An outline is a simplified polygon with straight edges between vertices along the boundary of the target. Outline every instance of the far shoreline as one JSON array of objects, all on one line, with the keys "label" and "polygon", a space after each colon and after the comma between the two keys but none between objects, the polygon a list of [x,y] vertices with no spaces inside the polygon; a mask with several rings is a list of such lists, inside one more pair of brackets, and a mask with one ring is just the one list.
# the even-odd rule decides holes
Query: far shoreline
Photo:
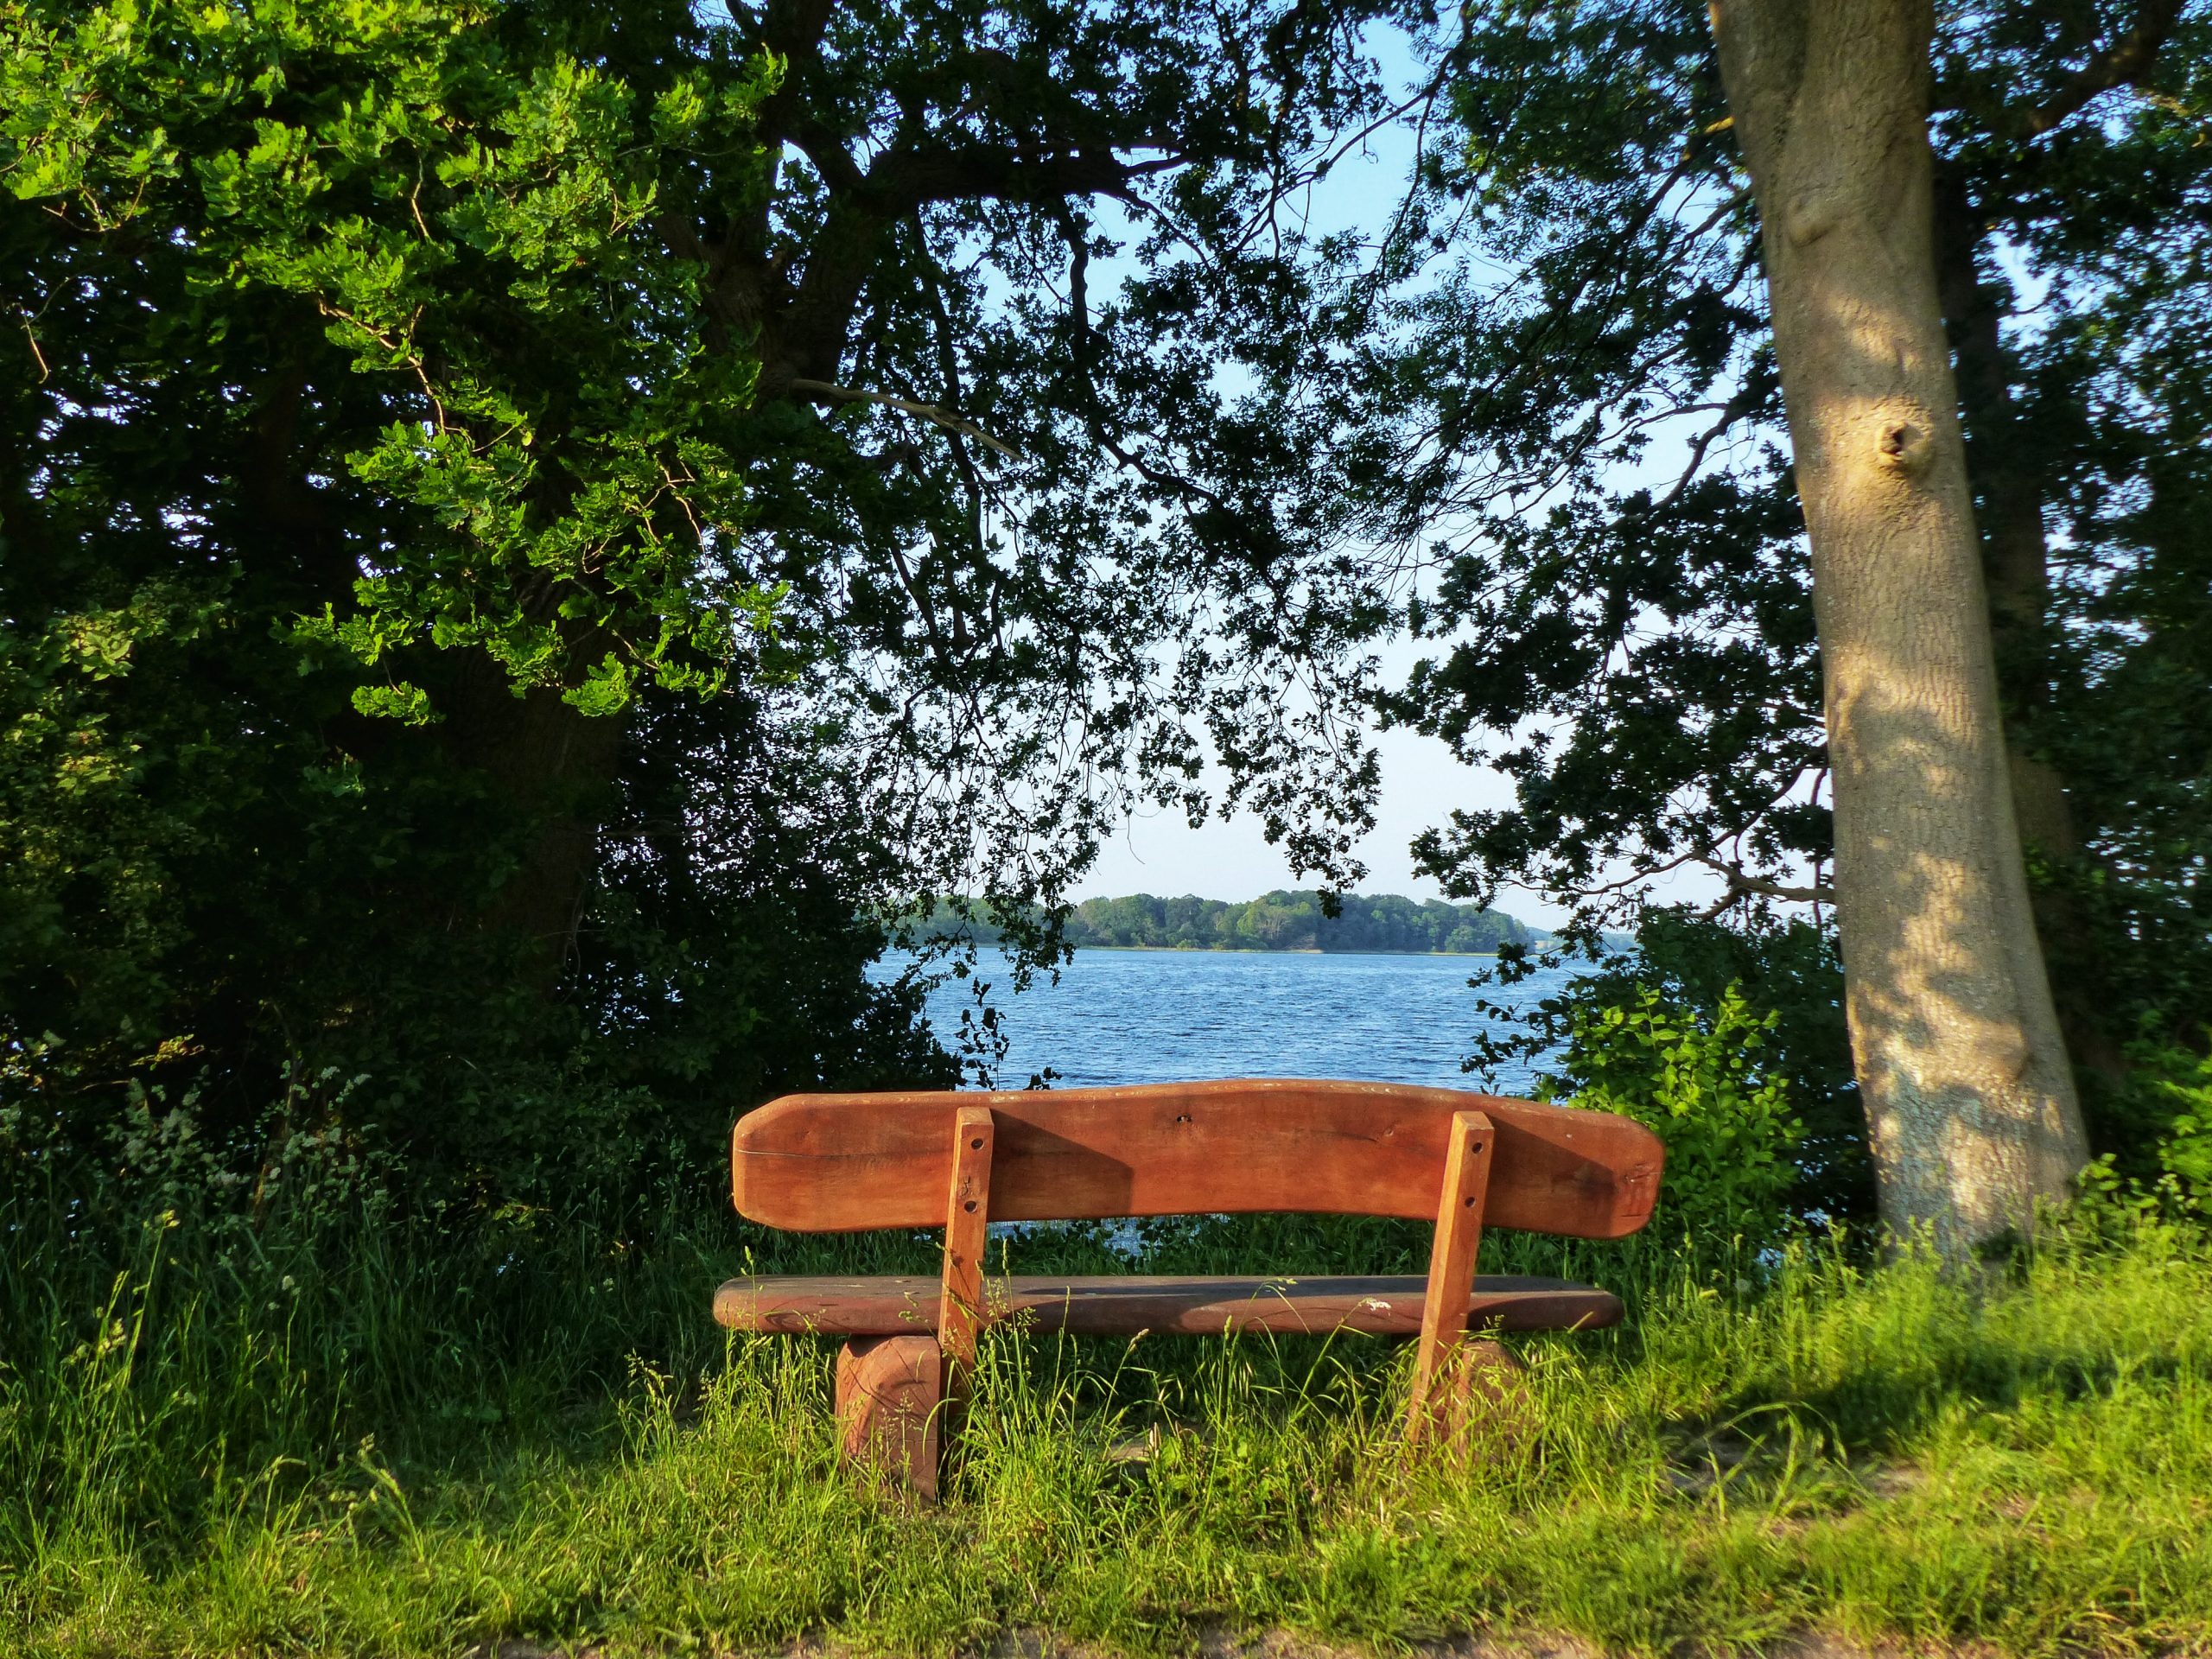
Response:
[{"label": "far shoreline", "polygon": [[[1118,945],[1080,944],[1070,947],[1078,954],[1106,952],[1191,957],[1268,956],[1336,957],[1387,957],[1395,958],[1445,958],[1464,960],[1496,960],[1497,951],[1462,952],[1437,950],[1325,950],[1318,948]],[[975,941],[979,948],[995,948],[1003,944],[1001,939]],[[1531,955],[1541,955],[1540,949],[1531,946]]]},{"label": "far shoreline", "polygon": [[1465,959],[1496,958],[1497,951],[1459,952],[1438,950],[1325,950],[1317,947],[1298,948],[1257,947],[1111,945],[1084,944],[1071,947],[1079,953],[1104,951],[1183,956],[1385,956],[1395,957],[1448,957]]},{"label": "far shoreline", "polygon": [[1552,932],[1491,907],[1382,893],[1332,893],[1318,889],[1276,889],[1249,900],[1163,896],[1146,893],[1061,900],[1057,911],[1029,904],[1007,911],[978,896],[940,896],[918,901],[899,918],[894,931],[995,944],[1007,933],[1033,938],[1053,934],[1071,948],[1245,954],[1476,957],[1497,960],[1504,950],[1551,944]]}]

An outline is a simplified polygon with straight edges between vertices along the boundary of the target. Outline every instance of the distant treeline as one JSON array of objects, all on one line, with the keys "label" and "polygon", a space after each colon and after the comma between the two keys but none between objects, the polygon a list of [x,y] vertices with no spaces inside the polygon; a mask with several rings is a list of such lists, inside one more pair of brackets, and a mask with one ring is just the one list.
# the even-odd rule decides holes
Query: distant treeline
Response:
[{"label": "distant treeline", "polygon": [[[1395,895],[1344,897],[1338,917],[1325,917],[1318,892],[1278,890],[1246,902],[1145,894],[1084,900],[1068,920],[1065,937],[1077,947],[1248,950],[1434,953],[1492,953],[1503,943],[1535,944],[1548,936],[1499,912],[1433,900],[1422,902]],[[998,930],[980,919],[969,927],[981,942],[995,941]],[[960,925],[948,912],[939,911],[931,929],[952,931]]]}]

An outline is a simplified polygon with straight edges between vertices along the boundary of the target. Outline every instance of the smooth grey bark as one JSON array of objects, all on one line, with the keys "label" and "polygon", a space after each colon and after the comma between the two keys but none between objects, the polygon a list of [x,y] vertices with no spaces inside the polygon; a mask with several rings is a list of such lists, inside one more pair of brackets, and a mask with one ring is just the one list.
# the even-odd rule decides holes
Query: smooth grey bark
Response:
[{"label": "smooth grey bark", "polygon": [[1898,1234],[1926,1232],[1954,1260],[1995,1234],[2031,1224],[2037,1201],[2062,1198],[2087,1157],[2086,1140],[2031,908],[1999,705],[1988,605],[1938,292],[1926,118],[1933,13],[1926,0],[1715,0],[1710,11],[1733,124],[1760,212],[1777,353],[1811,550],[1834,788],[1838,907],[1854,1065],[1866,1106],[1883,1220]]}]

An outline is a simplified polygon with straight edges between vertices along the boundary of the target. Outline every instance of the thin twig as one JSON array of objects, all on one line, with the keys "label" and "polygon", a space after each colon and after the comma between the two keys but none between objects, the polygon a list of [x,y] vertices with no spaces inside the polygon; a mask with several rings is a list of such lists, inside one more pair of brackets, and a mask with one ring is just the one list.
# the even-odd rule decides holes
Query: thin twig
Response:
[{"label": "thin twig", "polygon": [[39,382],[43,385],[50,377],[50,367],[38,343],[33,327],[33,320],[28,312],[20,312],[21,319],[31,352],[40,368]]}]

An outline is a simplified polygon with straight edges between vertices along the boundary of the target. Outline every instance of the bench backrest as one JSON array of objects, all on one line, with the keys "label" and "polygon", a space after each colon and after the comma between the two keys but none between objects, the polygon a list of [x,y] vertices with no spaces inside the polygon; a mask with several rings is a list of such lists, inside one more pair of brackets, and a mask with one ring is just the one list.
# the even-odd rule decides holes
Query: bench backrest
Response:
[{"label": "bench backrest", "polygon": [[843,1231],[945,1225],[957,1113],[985,1108],[994,1122],[985,1210],[991,1220],[1066,1220],[1223,1212],[1303,1211],[1435,1219],[1455,1114],[1484,1113],[1494,1129],[1483,1212],[1486,1225],[1589,1238],[1614,1238],[1637,1231],[1651,1215],[1664,1156],[1651,1131],[1622,1116],[1442,1089],[1356,1082],[1235,1081],[1035,1091],[790,1095],[750,1113],[737,1124],[732,1149],[735,1208],[751,1219],[789,1230]]},{"label": "bench backrest", "polygon": [[749,1218],[789,1230],[833,1231],[944,1225],[945,1236],[936,1330],[951,1389],[974,1361],[978,1332],[991,1318],[982,1270],[988,1222],[1283,1211],[1435,1218],[1414,1372],[1409,1431],[1418,1438],[1436,1424],[1439,1384],[1467,1322],[1480,1235],[1489,1224],[1590,1238],[1616,1237],[1640,1230],[1651,1214],[1664,1158],[1656,1136],[1627,1118],[1441,1089],[1344,1082],[1247,1080],[1052,1091],[789,1096],[746,1116],[733,1135],[733,1179],[735,1206]]}]

